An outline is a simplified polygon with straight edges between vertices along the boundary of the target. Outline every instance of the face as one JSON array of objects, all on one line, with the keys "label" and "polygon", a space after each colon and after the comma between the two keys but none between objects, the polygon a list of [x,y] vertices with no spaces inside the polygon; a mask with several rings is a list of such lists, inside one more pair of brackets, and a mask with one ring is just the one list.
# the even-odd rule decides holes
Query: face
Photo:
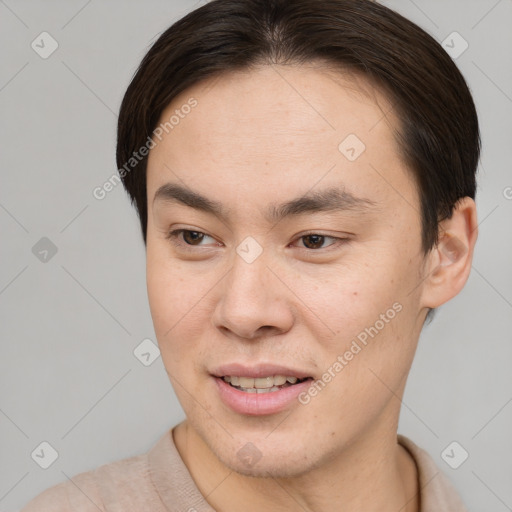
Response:
[{"label": "face", "polygon": [[401,159],[392,131],[397,122],[387,99],[362,79],[312,66],[261,66],[250,71],[225,74],[187,89],[163,112],[161,123],[177,116],[150,151],[147,173],[148,220],[147,233],[147,284],[151,312],[163,361],[190,427],[221,462],[233,470],[246,475],[297,476],[326,463],[363,437],[376,439],[397,429],[400,400],[426,312],[421,300],[423,267],[419,198],[412,176]]}]

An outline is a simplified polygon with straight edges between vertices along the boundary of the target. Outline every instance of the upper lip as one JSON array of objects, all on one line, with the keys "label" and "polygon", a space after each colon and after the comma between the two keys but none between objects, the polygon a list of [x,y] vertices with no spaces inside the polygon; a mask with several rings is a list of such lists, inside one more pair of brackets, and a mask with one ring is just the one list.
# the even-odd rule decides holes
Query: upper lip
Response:
[{"label": "upper lip", "polygon": [[276,375],[289,376],[294,376],[301,379],[311,377],[311,374],[302,370],[296,369],[282,365],[270,364],[261,364],[249,366],[239,363],[231,363],[227,364],[224,364],[214,369],[211,373],[216,377],[233,376],[259,378]]}]

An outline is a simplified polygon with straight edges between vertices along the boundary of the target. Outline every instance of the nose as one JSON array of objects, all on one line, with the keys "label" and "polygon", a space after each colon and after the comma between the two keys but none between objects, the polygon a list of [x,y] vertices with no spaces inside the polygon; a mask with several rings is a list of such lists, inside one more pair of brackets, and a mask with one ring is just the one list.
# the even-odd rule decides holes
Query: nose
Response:
[{"label": "nose", "polygon": [[218,298],[212,320],[215,326],[229,336],[247,339],[252,339],[285,333],[292,327],[294,319],[293,311],[290,301],[291,291],[285,283],[287,281],[280,276],[278,270],[269,265],[262,255],[250,264],[237,255],[233,266],[217,289]]}]

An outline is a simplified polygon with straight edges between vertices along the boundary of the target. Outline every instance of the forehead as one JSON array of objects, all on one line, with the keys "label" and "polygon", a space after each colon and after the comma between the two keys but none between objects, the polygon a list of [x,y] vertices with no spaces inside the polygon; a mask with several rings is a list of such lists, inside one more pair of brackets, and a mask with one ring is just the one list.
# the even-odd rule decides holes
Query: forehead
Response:
[{"label": "forehead", "polygon": [[193,96],[198,103],[186,123],[180,123],[172,129],[174,135],[186,129],[188,135],[206,141],[213,137],[238,134],[235,139],[249,135],[261,141],[279,140],[275,137],[288,137],[290,133],[311,137],[320,134],[342,135],[344,131],[351,130],[364,138],[366,131],[373,130],[378,122],[383,121],[382,130],[375,130],[377,135],[398,124],[390,101],[381,89],[359,73],[348,70],[336,70],[321,64],[302,65],[261,65],[245,70],[225,72],[197,83],[178,95],[162,113],[159,123],[165,123],[175,111],[181,109]]},{"label": "forehead", "polygon": [[[277,200],[305,192],[318,184],[347,186],[353,193],[368,197],[369,193],[390,192],[389,181],[409,187],[410,176],[405,171],[393,132],[399,124],[391,104],[383,92],[358,74],[338,71],[317,65],[300,66],[264,65],[248,70],[224,73],[198,83],[179,94],[164,111],[160,119],[161,125],[177,114],[179,119],[150,152],[148,164],[148,202],[152,200],[157,189],[167,182],[183,181],[191,188],[219,198],[237,197],[252,193],[252,197],[265,202],[270,196]],[[194,108],[182,108],[192,101],[196,102]]]}]

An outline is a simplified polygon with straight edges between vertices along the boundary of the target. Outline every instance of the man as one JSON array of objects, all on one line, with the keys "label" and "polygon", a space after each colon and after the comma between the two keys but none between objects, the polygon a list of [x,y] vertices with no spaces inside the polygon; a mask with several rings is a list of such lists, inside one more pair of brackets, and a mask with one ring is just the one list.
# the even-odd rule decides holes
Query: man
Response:
[{"label": "man", "polygon": [[145,56],[124,97],[119,117],[117,161],[122,180],[139,213],[147,257],[147,286],[152,317],[164,364],[187,419],[166,433],[149,453],[106,465],[50,489],[27,505],[26,511],[150,510],[155,511],[385,511],[422,512],[466,510],[453,488],[426,453],[397,431],[401,399],[423,325],[433,310],[459,293],[468,278],[477,234],[475,175],[480,147],[477,115],[464,79],[444,50],[420,28],[383,6],[362,0],[215,0],[185,16],[164,33]]}]

